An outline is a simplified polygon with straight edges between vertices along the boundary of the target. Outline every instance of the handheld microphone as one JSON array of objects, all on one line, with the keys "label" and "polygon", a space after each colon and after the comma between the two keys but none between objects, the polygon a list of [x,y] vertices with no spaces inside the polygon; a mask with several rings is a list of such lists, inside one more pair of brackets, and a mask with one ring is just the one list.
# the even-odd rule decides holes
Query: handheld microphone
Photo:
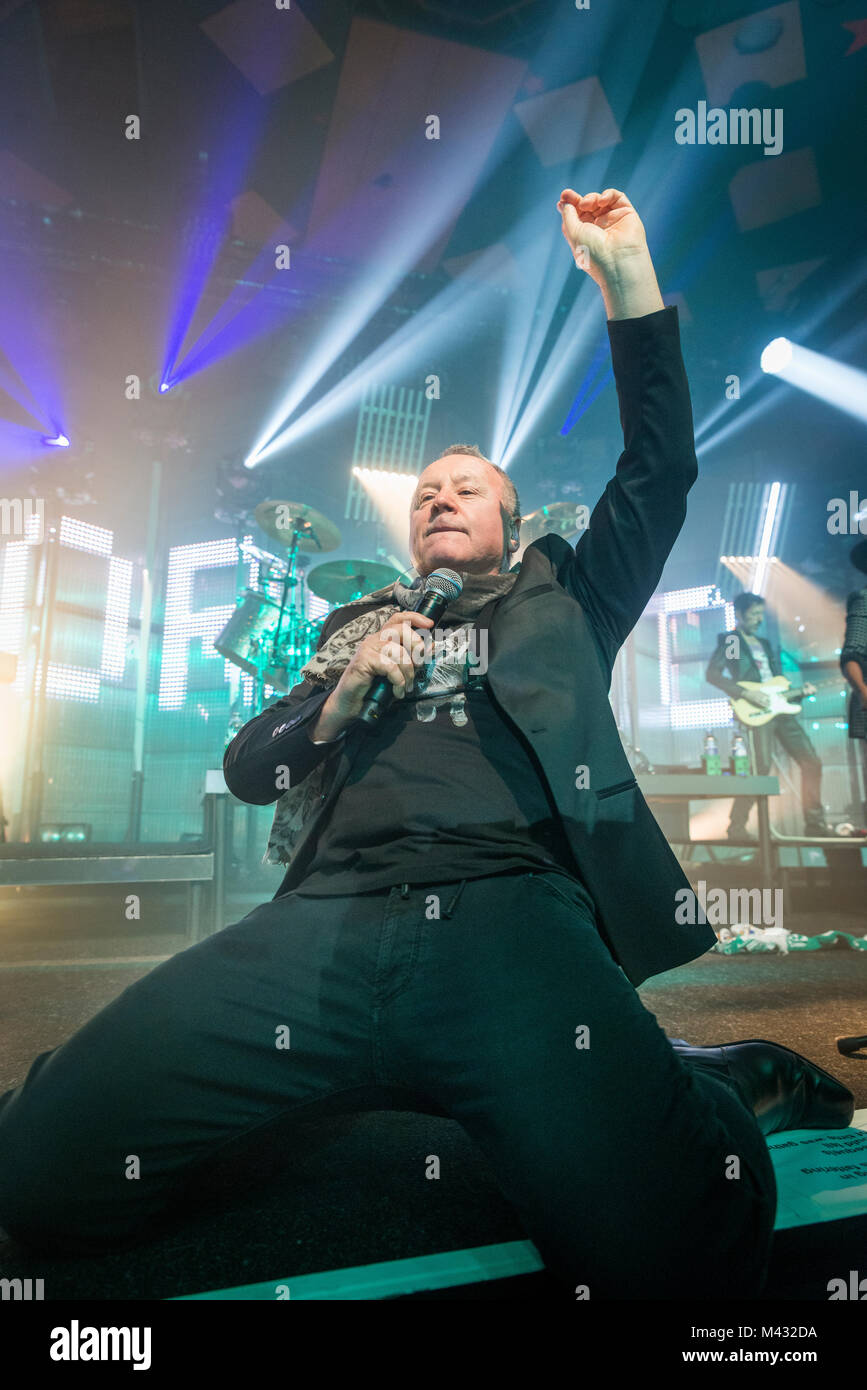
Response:
[{"label": "handheld microphone", "polygon": [[[435,624],[449,605],[459,597],[463,587],[463,582],[459,574],[449,568],[439,568],[425,578],[421,597],[412,610],[431,618]],[[388,678],[383,676],[377,678],[371,686],[364,700],[358,721],[369,725],[374,724],[394,700],[394,688]]]}]

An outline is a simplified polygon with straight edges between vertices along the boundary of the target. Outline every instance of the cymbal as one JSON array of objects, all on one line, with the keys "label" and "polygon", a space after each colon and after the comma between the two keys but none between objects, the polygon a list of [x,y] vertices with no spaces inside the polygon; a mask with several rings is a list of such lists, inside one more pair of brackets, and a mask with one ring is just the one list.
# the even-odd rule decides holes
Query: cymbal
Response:
[{"label": "cymbal", "polygon": [[546,534],[552,532],[565,536],[569,536],[578,531],[586,528],[586,508],[584,504],[562,501],[541,507],[522,519],[520,531],[521,546],[528,544]]},{"label": "cymbal", "polygon": [[343,604],[381,588],[400,577],[400,572],[386,564],[361,560],[348,560],[324,563],[318,566],[308,574],[307,583],[312,592],[330,603]]},{"label": "cymbal", "polygon": [[291,501],[267,500],[257,504],[254,514],[257,524],[270,537],[290,549],[297,534],[297,549],[304,551],[326,552],[338,548],[341,542],[339,529],[321,513],[306,504]]}]

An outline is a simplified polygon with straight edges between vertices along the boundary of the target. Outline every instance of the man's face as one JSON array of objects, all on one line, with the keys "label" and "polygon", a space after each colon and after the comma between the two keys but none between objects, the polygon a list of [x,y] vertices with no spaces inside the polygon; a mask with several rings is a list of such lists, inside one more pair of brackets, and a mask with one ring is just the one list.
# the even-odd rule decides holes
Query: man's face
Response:
[{"label": "man's face", "polygon": [[508,514],[502,503],[501,478],[487,463],[471,455],[453,454],[432,463],[421,473],[414,496],[410,517],[410,552],[413,564],[422,577],[442,566],[469,573],[492,574],[500,572],[509,539]]},{"label": "man's face", "polygon": [[754,603],[744,611],[741,621],[741,625],[744,631],[750,634],[754,634],[763,621],[764,615],[764,604]]}]

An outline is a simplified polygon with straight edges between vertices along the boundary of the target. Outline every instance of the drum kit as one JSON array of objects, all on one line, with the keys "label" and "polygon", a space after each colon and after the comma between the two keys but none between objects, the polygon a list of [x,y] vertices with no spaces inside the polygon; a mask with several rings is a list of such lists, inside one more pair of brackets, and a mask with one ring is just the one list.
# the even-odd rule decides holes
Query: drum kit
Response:
[{"label": "drum kit", "polygon": [[[238,544],[244,560],[258,562],[260,588],[245,588],[238,597],[236,610],[214,641],[216,651],[255,679],[255,714],[263,709],[266,686],[284,694],[302,679],[300,672],[315,652],[324,618],[314,622],[305,616],[303,601],[305,554],[331,552],[341,544],[341,532],[327,517],[303,502],[266,500],[257,505],[253,514],[256,524],[279,549],[277,554],[245,541]],[[401,573],[389,565],[376,562],[347,560],[320,564],[305,577],[309,590],[332,606],[344,605],[399,578]]]},{"label": "drum kit", "polygon": [[[245,588],[238,597],[236,610],[214,641],[215,650],[255,680],[254,714],[262,711],[267,686],[284,694],[302,679],[300,672],[315,652],[325,618],[314,621],[305,616],[303,599],[305,555],[329,552],[341,545],[341,532],[324,514],[301,502],[266,500],[257,505],[251,517],[263,533],[280,547],[277,554],[243,540],[238,546],[246,561],[259,563],[258,588]],[[349,603],[402,577],[391,565],[363,560],[346,560],[319,564],[305,577],[308,589],[333,607]],[[567,536],[579,529],[574,504],[557,503],[541,508],[522,519],[523,546],[551,530]],[[233,711],[230,735],[243,723],[240,709]]]}]

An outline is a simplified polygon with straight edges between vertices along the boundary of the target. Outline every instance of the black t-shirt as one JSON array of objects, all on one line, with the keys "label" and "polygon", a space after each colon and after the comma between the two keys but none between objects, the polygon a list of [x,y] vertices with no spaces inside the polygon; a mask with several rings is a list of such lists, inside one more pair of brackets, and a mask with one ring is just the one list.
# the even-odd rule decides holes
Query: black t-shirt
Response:
[{"label": "black t-shirt", "polygon": [[418,673],[412,694],[394,701],[360,746],[351,770],[320,833],[314,857],[295,892],[317,896],[353,894],[401,883],[444,882],[514,871],[561,871],[577,879],[577,868],[532,750],[494,701],[470,636],[471,624],[462,624],[434,647],[432,661]]}]

